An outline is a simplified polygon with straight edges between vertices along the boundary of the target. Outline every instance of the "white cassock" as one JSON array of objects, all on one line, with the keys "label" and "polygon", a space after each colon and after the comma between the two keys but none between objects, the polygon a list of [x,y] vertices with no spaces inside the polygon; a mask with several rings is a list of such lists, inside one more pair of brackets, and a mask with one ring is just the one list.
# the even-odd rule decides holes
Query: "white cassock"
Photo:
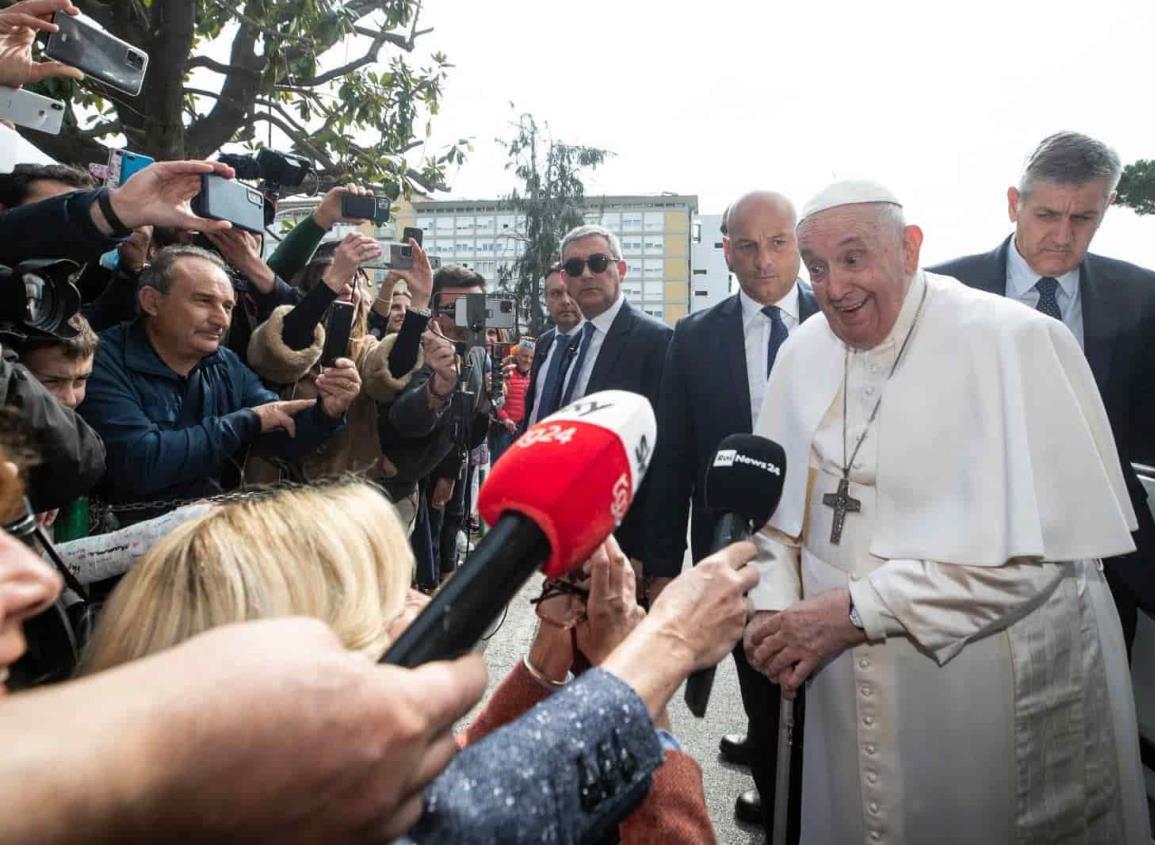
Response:
[{"label": "white cassock", "polygon": [[[822,315],[803,324],[783,347],[768,387],[756,433],[781,443],[787,452],[786,491],[769,527],[758,536],[761,582],[751,595],[758,610],[778,610],[826,590],[849,587],[870,640],[820,667],[807,687],[801,838],[806,845],[869,843],[996,845],[1003,843],[1150,843],[1138,752],[1136,721],[1120,625],[1097,559],[1131,551],[1134,520],[1102,402],[1080,348],[1065,326],[1016,302],[972,290],[951,278],[919,272],[913,281],[892,335],[873,350],[855,352],[838,340]],[[821,498],[837,489],[843,463],[843,373],[847,359],[847,452],[852,452],[880,395],[885,398],[850,472],[850,495],[861,501],[861,512],[847,514],[840,544],[831,543],[833,511]],[[927,295],[915,332],[892,379],[888,375],[926,289]]]}]

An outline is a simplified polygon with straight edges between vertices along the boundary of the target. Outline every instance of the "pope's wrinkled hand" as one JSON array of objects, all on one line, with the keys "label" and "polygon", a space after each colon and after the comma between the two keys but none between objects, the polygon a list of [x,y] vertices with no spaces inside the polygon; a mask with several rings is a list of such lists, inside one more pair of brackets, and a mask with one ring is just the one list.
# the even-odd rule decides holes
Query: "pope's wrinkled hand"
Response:
[{"label": "pope's wrinkled hand", "polygon": [[810,675],[823,663],[849,648],[866,641],[865,634],[849,622],[849,590],[842,589],[828,591],[801,601],[782,611],[774,613],[758,612],[749,624],[743,641],[750,664],[781,686],[785,697],[792,698]]}]

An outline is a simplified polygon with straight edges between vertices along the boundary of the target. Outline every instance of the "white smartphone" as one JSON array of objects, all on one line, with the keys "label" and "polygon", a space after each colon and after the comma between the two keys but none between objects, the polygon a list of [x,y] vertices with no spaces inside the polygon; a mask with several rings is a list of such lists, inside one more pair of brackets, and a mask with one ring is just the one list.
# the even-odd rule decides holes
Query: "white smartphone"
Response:
[{"label": "white smartphone", "polygon": [[65,111],[65,106],[63,102],[27,90],[0,87],[0,118],[5,118],[20,126],[51,134],[60,134]]}]

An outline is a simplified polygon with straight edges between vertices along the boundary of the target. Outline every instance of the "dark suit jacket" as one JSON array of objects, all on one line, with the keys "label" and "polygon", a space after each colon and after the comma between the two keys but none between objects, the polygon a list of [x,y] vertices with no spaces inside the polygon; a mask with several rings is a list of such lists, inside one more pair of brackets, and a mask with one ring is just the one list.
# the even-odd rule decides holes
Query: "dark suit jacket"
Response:
[{"label": "dark suit jacket", "polygon": [[[695,562],[708,554],[718,514],[707,511],[704,501],[704,473],[720,441],[730,434],[752,431],[742,311],[737,293],[708,309],[680,319],[667,353],[659,406],[659,440],[650,471],[650,486],[644,543],[646,575],[656,577],[675,577],[681,570],[692,497],[692,552]],[[800,284],[799,317],[803,322],[819,310],[810,288]]]},{"label": "dark suit jacket", "polygon": [[[657,415],[659,393],[667,350],[673,330],[664,323],[632,307],[625,301],[605,337],[587,384],[585,395],[612,389],[629,391],[646,396]],[[625,553],[631,557],[641,558],[643,550],[641,533],[646,509],[646,498],[654,486],[648,474],[615,536]],[[659,417],[657,439],[660,444],[664,435]]]},{"label": "dark suit jacket", "polygon": [[520,428],[521,433],[527,428],[536,404],[535,399],[539,375],[548,354],[557,336],[557,328],[553,327],[542,333],[535,344],[534,356],[531,368],[531,374],[526,396],[526,413]]},{"label": "dark suit jacket", "polygon": [[[1140,526],[1134,536],[1138,551],[1131,555],[1109,561],[1147,609],[1155,611],[1155,526],[1147,502],[1147,497],[1130,462],[1151,463],[1155,458],[1155,272],[1118,260],[1088,254],[1080,268],[1079,290],[1083,317],[1084,349],[1105,406],[1113,430],[1127,485]],[[967,285],[1005,296],[1007,259],[1011,237],[997,248],[987,253],[960,258],[929,269],[933,272],[956,277]]]}]

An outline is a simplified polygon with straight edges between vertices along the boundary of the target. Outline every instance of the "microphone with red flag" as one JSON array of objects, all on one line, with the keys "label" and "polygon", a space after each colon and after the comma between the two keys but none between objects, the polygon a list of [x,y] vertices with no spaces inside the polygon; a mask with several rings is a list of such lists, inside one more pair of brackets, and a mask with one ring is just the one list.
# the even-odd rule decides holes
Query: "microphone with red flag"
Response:
[{"label": "microphone with red flag", "polygon": [[383,656],[380,662],[412,668],[427,662],[455,657],[472,647],[539,566],[548,577],[561,577],[583,563],[622,521],[637,492],[652,455],[656,437],[656,419],[647,398],[627,391],[604,391],[584,397],[534,425],[510,447],[494,467],[479,493],[479,513],[492,527],[465,563]]}]

